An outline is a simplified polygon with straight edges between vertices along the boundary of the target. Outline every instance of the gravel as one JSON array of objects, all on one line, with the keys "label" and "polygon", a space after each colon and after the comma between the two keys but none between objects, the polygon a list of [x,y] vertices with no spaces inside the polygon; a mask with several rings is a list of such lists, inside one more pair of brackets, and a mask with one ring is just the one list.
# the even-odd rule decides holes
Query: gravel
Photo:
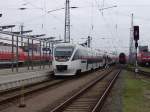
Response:
[{"label": "gravel", "polygon": [[75,80],[71,80],[64,82],[66,83],[61,83],[61,86],[59,85],[54,86],[45,91],[40,92],[40,94],[32,95],[32,97],[26,99],[25,104],[26,102],[26,107],[24,108],[19,108],[17,103],[16,105],[16,103],[11,106],[10,107],[3,110],[0,112],[45,112],[49,111],[61,102],[67,98],[69,98],[69,96],[79,89],[92,80],[93,80],[98,76],[100,75],[100,71],[93,73],[84,77],[76,78]]},{"label": "gravel", "polygon": [[122,108],[123,104],[122,103],[122,99],[123,85],[124,80],[122,74],[123,73],[121,73],[118,78],[108,97],[106,100],[106,101],[103,107],[101,112],[123,112]]}]

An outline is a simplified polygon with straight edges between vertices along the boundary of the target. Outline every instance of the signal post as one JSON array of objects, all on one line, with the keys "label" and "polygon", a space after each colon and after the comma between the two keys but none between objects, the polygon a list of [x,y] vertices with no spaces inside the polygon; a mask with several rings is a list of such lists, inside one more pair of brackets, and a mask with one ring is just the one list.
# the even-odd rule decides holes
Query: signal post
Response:
[{"label": "signal post", "polygon": [[134,36],[135,46],[136,54],[135,58],[136,58],[135,65],[135,69],[136,77],[138,72],[138,68],[137,55],[137,50],[138,46],[139,34],[139,26],[134,26]]}]

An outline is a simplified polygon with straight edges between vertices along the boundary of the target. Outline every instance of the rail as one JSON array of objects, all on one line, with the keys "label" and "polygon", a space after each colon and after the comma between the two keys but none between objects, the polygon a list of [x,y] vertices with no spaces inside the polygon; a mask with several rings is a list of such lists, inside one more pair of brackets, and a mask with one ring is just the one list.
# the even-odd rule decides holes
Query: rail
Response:
[{"label": "rail", "polygon": [[[138,74],[143,75],[149,77],[150,77],[150,72],[144,71],[140,69],[138,70]],[[134,68],[126,68],[126,70],[133,72],[135,72]]]},{"label": "rail", "polygon": [[[25,87],[22,94],[26,95],[33,94],[31,93],[35,92],[45,89],[45,88],[53,86],[61,83],[65,82],[65,80],[48,80],[43,82],[42,82],[30,85],[29,87],[29,85]],[[0,105],[2,105],[8,103],[8,102],[20,97],[21,97],[20,90],[21,92],[21,88],[19,89],[20,88],[16,89],[15,89],[11,91],[8,91],[1,93],[0,100]]]},{"label": "rail", "polygon": [[[99,108],[100,105],[101,107],[103,103],[110,90],[115,82],[117,78],[120,73],[121,70],[119,70],[119,72],[118,70],[116,74],[115,72],[115,75],[103,93],[99,100],[95,102],[95,98],[94,100],[95,96],[96,98],[100,96],[100,93],[97,91],[97,87],[93,93],[93,91],[89,92],[87,92],[93,89],[94,90],[93,88],[97,86],[97,84],[106,78],[107,78],[107,76],[113,72],[111,71],[110,71],[106,73],[105,73],[98,78],[94,81],[90,83],[85,87],[71,97],[56,107],[52,110],[49,112],[61,112],[66,110],[67,112],[70,111],[70,112],[80,110],[84,111],[88,111],[92,108],[91,112],[96,112]],[[94,107],[93,108],[93,102],[95,103],[96,103]],[[97,92],[98,92],[98,96],[96,96]],[[91,98],[87,98],[88,95]],[[90,104],[91,106],[92,104],[92,107],[89,107]],[[81,105],[78,104],[82,103],[81,104]],[[91,97],[90,95],[91,93]],[[91,100],[92,102],[90,102]],[[88,103],[89,105],[87,105]]]}]

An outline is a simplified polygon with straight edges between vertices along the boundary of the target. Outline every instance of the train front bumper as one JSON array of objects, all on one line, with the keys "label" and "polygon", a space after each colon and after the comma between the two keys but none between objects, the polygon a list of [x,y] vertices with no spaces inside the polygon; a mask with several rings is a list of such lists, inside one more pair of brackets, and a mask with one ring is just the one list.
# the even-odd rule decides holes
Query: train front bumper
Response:
[{"label": "train front bumper", "polygon": [[76,71],[73,66],[70,65],[72,64],[62,63],[56,63],[54,64],[53,62],[53,67],[55,76],[71,76],[76,74]]}]

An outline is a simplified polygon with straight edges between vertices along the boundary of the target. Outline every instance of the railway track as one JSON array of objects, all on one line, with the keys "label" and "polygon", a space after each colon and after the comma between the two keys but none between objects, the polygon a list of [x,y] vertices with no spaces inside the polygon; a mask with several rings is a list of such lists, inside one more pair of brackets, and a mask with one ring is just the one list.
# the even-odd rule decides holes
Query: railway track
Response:
[{"label": "railway track", "polygon": [[[66,82],[71,80],[78,79],[76,78],[69,78],[69,79],[68,81],[68,78],[63,78],[65,79],[52,79],[42,82],[30,85],[23,87],[22,91],[21,88],[10,89],[10,90],[5,91],[1,91],[0,94],[0,109],[2,108],[3,110],[3,105],[6,105],[12,101],[18,100],[18,97],[20,100],[21,96],[25,96],[25,97],[36,92],[46,89],[53,86],[58,85],[64,82]],[[79,78],[86,76],[85,74],[82,74],[82,76],[78,77]],[[105,72],[103,70],[99,70],[99,71],[103,72],[101,71]]]},{"label": "railway track", "polygon": [[[150,72],[147,72],[139,69],[138,72],[138,74],[143,75],[147,77],[150,77]],[[133,72],[135,72],[135,70],[131,68],[126,68],[126,70]]]},{"label": "railway track", "polygon": [[102,109],[102,104],[104,103],[104,99],[106,98],[109,93],[109,92],[116,80],[121,71],[122,70],[116,70],[114,71],[110,71],[106,73],[104,73],[98,78],[92,82],[90,83],[85,87],[78,92],[76,93],[71,97],[56,107],[52,110],[49,112],[95,112],[100,111],[101,107]]},{"label": "railway track", "polygon": [[58,84],[62,83],[67,80],[63,79],[65,80],[54,80],[50,79],[52,80],[46,80],[48,81],[41,82],[37,84],[32,84],[34,85],[27,86],[21,90],[21,88],[17,88],[12,90],[5,91],[0,93],[0,105],[3,105],[9,103],[9,102],[18,98],[22,96],[20,95],[26,96],[35,92],[45,89],[49,87],[51,87]]},{"label": "railway track", "polygon": [[148,77],[150,77],[150,72],[142,71],[144,70],[139,70],[138,73]]}]

